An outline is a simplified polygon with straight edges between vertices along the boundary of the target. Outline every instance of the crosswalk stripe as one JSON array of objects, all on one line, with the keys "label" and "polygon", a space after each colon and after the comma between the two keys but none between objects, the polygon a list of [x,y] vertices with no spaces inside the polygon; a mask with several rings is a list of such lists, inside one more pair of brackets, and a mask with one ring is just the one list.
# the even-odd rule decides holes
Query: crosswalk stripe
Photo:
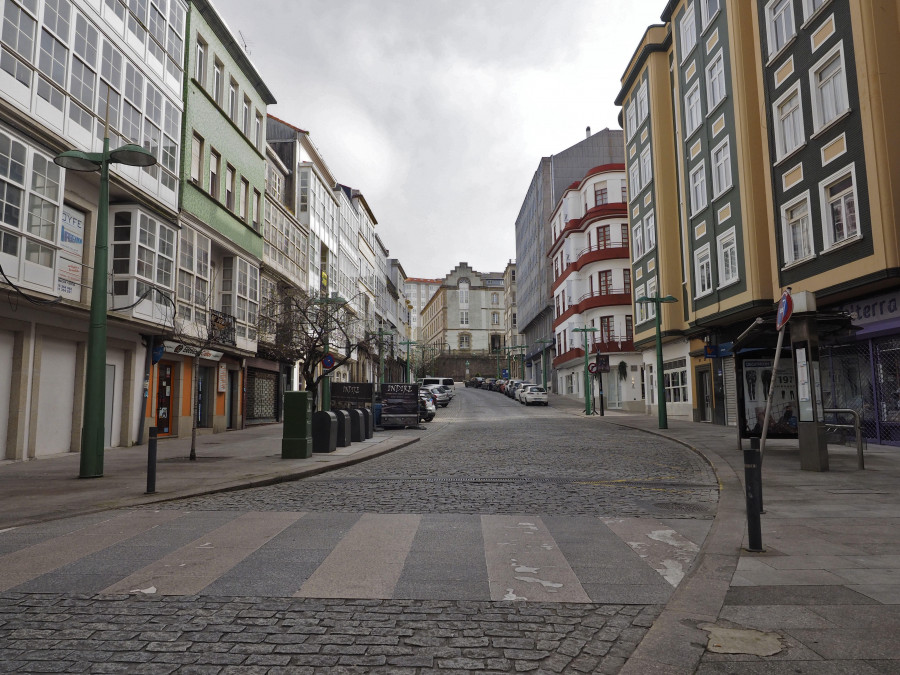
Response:
[{"label": "crosswalk stripe", "polygon": [[180,517],[182,513],[175,511],[136,511],[119,515],[0,557],[0,591],[4,591],[139,534]]},{"label": "crosswalk stripe", "polygon": [[286,528],[298,520],[304,514],[292,512],[250,512],[239,516],[224,525],[106,588],[102,593],[111,594],[140,592],[147,594],[174,595],[192,595],[200,593],[203,589]]},{"label": "crosswalk stripe", "polygon": [[606,526],[625,542],[650,566],[654,569],[670,584],[674,587],[678,585],[692,564],[699,550],[698,546],[668,526],[656,520],[640,518],[618,518],[616,519],[602,519]]},{"label": "crosswalk stripe", "polygon": [[295,597],[380,599],[391,599],[410,550],[421,519],[420,515],[402,514],[396,515],[374,514],[364,514],[348,533],[344,536],[331,553],[294,595]]},{"label": "crosswalk stripe", "polygon": [[589,603],[590,599],[547,528],[538,516],[483,515],[481,520],[491,600],[526,600],[536,602],[566,602]]}]

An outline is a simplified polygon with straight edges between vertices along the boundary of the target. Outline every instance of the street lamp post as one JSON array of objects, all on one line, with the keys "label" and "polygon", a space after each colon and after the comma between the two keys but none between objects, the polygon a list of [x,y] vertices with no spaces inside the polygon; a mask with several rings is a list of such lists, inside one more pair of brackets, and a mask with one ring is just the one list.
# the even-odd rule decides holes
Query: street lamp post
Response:
[{"label": "street lamp post", "polygon": [[661,328],[661,305],[665,303],[672,303],[677,302],[677,299],[671,295],[662,297],[658,296],[636,298],[634,303],[650,304],[654,305],[656,317],[655,325],[656,323],[657,389],[658,419],[658,428],[663,429],[668,429],[666,404],[664,386]]},{"label": "street lamp post", "polygon": [[583,333],[584,356],[584,379],[585,401],[585,415],[593,415],[591,398],[592,388],[590,384],[589,365],[589,353],[588,334],[596,332],[598,328],[586,326],[582,328],[573,329],[573,332],[579,332]]},{"label": "street lamp post", "polygon": [[543,345],[552,345],[555,341],[552,339],[538,339],[535,343],[542,345],[541,350],[541,366],[543,385],[544,390],[547,391],[547,369],[545,366],[545,357],[546,347]]},{"label": "street lamp post", "polygon": [[103,477],[105,418],[107,323],[108,228],[109,194],[109,165],[115,163],[141,167],[153,166],[157,160],[149,151],[138,145],[128,144],[110,151],[107,125],[103,145],[103,152],[95,153],[72,150],[66,151],[55,157],[54,163],[68,170],[87,172],[100,171],[100,183],[92,288],[85,377],[85,388],[79,478]]},{"label": "street lamp post", "polygon": [[407,347],[406,358],[406,383],[410,383],[410,363],[412,352],[411,348],[417,346],[418,343],[415,341],[406,340],[408,341],[401,341],[400,344]]}]

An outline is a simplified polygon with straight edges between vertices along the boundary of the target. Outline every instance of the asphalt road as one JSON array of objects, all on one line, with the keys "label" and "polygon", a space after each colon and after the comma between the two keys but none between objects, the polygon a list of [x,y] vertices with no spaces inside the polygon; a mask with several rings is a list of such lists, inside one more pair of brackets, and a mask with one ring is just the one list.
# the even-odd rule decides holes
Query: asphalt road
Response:
[{"label": "asphalt road", "polygon": [[715,513],[718,489],[713,471],[699,455],[666,440],[550,408],[525,407],[495,392],[459,388],[455,400],[420,432],[421,442],[382,457],[306,480],[21,528],[0,539],[0,659],[6,672],[411,672],[616,672],[645,633],[693,560]]}]

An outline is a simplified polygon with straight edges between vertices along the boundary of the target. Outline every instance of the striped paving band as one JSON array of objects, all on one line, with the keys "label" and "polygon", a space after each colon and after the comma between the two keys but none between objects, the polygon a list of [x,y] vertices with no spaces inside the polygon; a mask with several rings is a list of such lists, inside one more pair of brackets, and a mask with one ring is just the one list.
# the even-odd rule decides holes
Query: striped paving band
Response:
[{"label": "striped paving band", "polygon": [[644,518],[609,519],[518,515],[444,515],[136,510],[105,517],[86,517],[0,532],[0,591],[101,594],[188,595],[431,600],[446,599],[485,601],[518,600],[565,603],[664,604],[694,559],[708,521],[675,521],[687,530],[681,535],[670,523]]}]

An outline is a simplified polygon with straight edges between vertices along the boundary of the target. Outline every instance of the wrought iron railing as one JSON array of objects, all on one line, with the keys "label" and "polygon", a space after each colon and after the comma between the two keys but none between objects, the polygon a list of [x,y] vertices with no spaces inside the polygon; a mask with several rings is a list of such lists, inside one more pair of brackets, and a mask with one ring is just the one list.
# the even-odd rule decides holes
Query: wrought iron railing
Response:
[{"label": "wrought iron railing", "polygon": [[215,310],[210,310],[210,336],[213,342],[220,344],[236,345],[235,330],[235,316]]}]

